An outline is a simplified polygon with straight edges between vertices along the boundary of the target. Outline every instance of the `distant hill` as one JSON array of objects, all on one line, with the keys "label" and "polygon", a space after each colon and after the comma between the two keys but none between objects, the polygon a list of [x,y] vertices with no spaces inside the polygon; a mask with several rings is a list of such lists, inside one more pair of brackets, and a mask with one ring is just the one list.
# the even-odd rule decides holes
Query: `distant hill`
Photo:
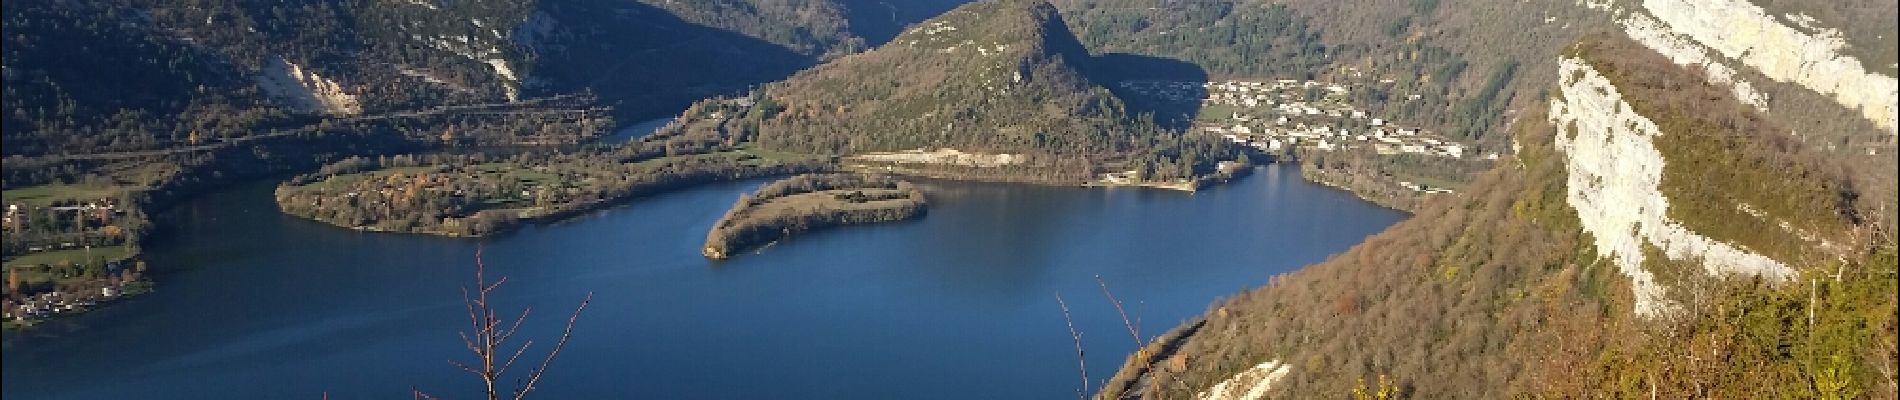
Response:
[{"label": "distant hill", "polygon": [[297,0],[286,2],[113,0],[90,2],[23,0],[5,4],[5,95],[5,154],[86,153],[181,146],[196,134],[199,140],[241,137],[265,129],[309,123],[313,118],[376,115],[450,105],[497,103],[556,95],[584,94],[626,120],[672,114],[699,98],[744,90],[749,85],[777,79],[824,59],[862,50],[902,26],[953,6],[962,0],[887,3],[850,0],[772,1],[757,0],[681,1],[542,0],[525,2],[413,0]]},{"label": "distant hill", "polygon": [[1080,68],[1088,62],[1088,54],[1073,38],[1052,7],[1040,1],[1008,0],[983,2],[962,7],[912,27],[884,47],[832,61],[768,86],[765,96],[785,109],[763,122],[757,142],[770,147],[810,152],[846,153],[946,146],[985,152],[1017,152],[1060,148],[1096,152],[1111,151],[1128,131],[1118,123],[1125,117],[1121,101],[1087,78]]},{"label": "distant hill", "polygon": [[[1509,125],[1519,113],[1539,104],[1556,76],[1551,56],[1587,34],[1608,31],[1650,32],[1640,39],[1654,44],[1677,43],[1687,46],[1671,54],[1704,53],[1723,64],[1746,64],[1734,56],[1754,53],[1763,65],[1820,65],[1819,61],[1769,60],[1761,55],[1793,55],[1805,52],[1791,48],[1749,50],[1739,43],[1695,44],[1709,37],[1751,37],[1743,32],[1775,25],[1813,34],[1808,38],[1787,40],[1782,45],[1806,46],[1817,55],[1832,45],[1870,73],[1892,77],[1900,73],[1900,24],[1890,17],[1900,9],[1893,1],[1731,0],[1690,7],[1692,1],[1655,2],[1543,0],[1519,1],[1508,7],[1484,0],[1282,1],[1054,0],[1083,43],[1098,53],[1126,53],[1181,60],[1201,66],[1215,79],[1305,79],[1345,80],[1359,75],[1395,81],[1393,94],[1420,95],[1415,101],[1368,101],[1368,111],[1477,141],[1484,151],[1509,149]],[[1821,115],[1806,125],[1834,121],[1840,113],[1811,103],[1812,90],[1833,91],[1832,83],[1779,84],[1799,79],[1789,73],[1771,77],[1745,73],[1741,77],[1778,104],[1773,113]],[[1721,12],[1724,18],[1708,17],[1702,21],[1749,21],[1720,24],[1734,32],[1716,32],[1716,27],[1672,26],[1694,20],[1696,12]],[[1820,143],[1860,132],[1854,127],[1826,128],[1813,142]],[[1822,43],[1827,36],[1839,37],[1838,45]]]},{"label": "distant hill", "polygon": [[[1092,79],[1091,55],[1074,37],[1054,7],[1041,0],[994,0],[969,4],[913,26],[879,48],[830,61],[763,87],[755,96],[757,110],[740,113],[687,112],[681,126],[716,124],[737,128],[738,139],[777,151],[844,155],[911,150],[953,149],[966,152],[1025,156],[1015,167],[1057,169],[1071,181],[1086,180],[1101,163],[1125,163],[1164,158],[1186,169],[1211,168],[1212,161],[1234,154],[1209,145],[1199,157],[1183,155],[1176,137],[1130,111],[1122,100]],[[1158,148],[1167,155],[1152,158]]]}]

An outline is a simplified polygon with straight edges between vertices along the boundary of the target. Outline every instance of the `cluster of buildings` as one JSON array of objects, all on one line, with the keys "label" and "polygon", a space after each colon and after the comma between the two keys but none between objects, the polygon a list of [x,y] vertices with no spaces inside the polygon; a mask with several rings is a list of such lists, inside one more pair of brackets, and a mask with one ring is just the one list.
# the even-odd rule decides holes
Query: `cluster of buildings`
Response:
[{"label": "cluster of buildings", "polygon": [[[1321,151],[1332,151],[1353,148],[1371,148],[1381,155],[1404,154],[1420,154],[1458,159],[1466,156],[1467,146],[1447,139],[1427,135],[1416,129],[1402,128],[1393,129],[1373,128],[1356,132],[1352,130],[1322,125],[1293,124],[1268,126],[1257,129],[1242,123],[1229,126],[1201,126],[1196,129],[1219,135],[1237,144],[1252,147],[1265,152],[1280,152],[1300,147]],[[1491,154],[1486,158],[1495,159],[1497,155]]]},{"label": "cluster of buildings", "polygon": [[[90,221],[95,221],[103,225],[111,222],[119,212],[115,204],[110,200],[100,200],[81,204],[46,207],[45,209],[57,216],[62,216],[74,213],[84,216]],[[5,209],[4,216],[0,218],[0,228],[17,232],[31,217],[30,207],[24,207],[19,204],[8,204]]]},{"label": "cluster of buildings", "polygon": [[1276,105],[1286,109],[1315,115],[1324,113],[1338,116],[1343,111],[1353,111],[1343,102],[1329,102],[1324,99],[1309,99],[1308,91],[1317,91],[1324,94],[1344,96],[1352,92],[1349,87],[1339,84],[1295,80],[1202,82],[1179,81],[1131,80],[1118,83],[1121,88],[1141,95],[1170,101],[1187,102],[1199,102],[1204,105],[1221,105],[1250,108]]},{"label": "cluster of buildings", "polygon": [[[1122,88],[1138,94],[1170,101],[1197,101],[1204,110],[1218,106],[1233,110],[1224,118],[1202,116],[1193,127],[1195,131],[1222,136],[1232,142],[1267,152],[1283,152],[1298,148],[1321,151],[1367,148],[1382,154],[1416,154],[1460,159],[1472,155],[1470,146],[1419,128],[1399,126],[1354,107],[1349,103],[1352,87],[1341,84],[1294,80],[1271,81],[1188,82],[1184,81],[1126,81],[1119,83]],[[1487,154],[1486,158],[1495,159],[1497,154]]]},{"label": "cluster of buildings", "polygon": [[63,291],[51,291],[28,296],[18,301],[6,300],[3,308],[0,312],[0,318],[18,322],[37,320],[56,315],[83,311],[96,305],[100,302],[117,298],[123,294],[118,286],[108,285],[100,288],[96,291],[73,292]]},{"label": "cluster of buildings", "polygon": [[1417,192],[1421,192],[1429,194],[1444,193],[1450,193],[1454,192],[1452,189],[1428,186],[1421,184],[1408,181],[1400,181],[1399,184],[1403,188]]}]

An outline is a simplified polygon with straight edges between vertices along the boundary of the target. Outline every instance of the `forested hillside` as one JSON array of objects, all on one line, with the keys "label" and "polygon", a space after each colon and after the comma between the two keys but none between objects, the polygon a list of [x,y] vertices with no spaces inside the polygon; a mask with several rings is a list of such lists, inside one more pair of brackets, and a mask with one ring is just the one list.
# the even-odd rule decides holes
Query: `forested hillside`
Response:
[{"label": "forested hillside", "polygon": [[1209,313],[1140,351],[1102,392],[1104,398],[1183,398],[1262,391],[1280,397],[1387,395],[1416,398],[1574,397],[1766,397],[1893,398],[1896,324],[1893,226],[1877,215],[1893,205],[1871,188],[1856,185],[1854,175],[1879,174],[1788,137],[1784,120],[1749,106],[1698,68],[1686,68],[1619,33],[1588,37],[1555,57],[1561,69],[1545,106],[1534,107],[1512,128],[1519,151],[1460,195],[1428,203],[1415,217],[1330,260],[1274,279],[1266,286],[1214,304]]},{"label": "forested hillside", "polygon": [[[1213,78],[1393,80],[1394,91],[1368,94],[1372,114],[1415,123],[1476,141],[1488,149],[1507,150],[1509,123],[1522,119],[1517,115],[1540,103],[1554,78],[1555,65],[1550,56],[1589,33],[1618,30],[1641,32],[1650,43],[1691,43],[1702,38],[1654,32],[1655,13],[1639,2],[1617,1],[1579,3],[1566,0],[1523,1],[1504,8],[1490,1],[1446,0],[1387,0],[1356,2],[1312,0],[1274,1],[1056,0],[1081,40],[1098,53],[1128,53],[1182,60],[1204,67]],[[1900,66],[1891,32],[1900,27],[1891,17],[1900,5],[1881,1],[1780,1],[1758,1],[1770,23],[1794,24],[1824,35],[1838,32],[1840,53],[1858,58],[1869,70],[1891,76]],[[1806,118],[1825,127],[1811,143],[1825,150],[1846,146],[1836,135],[1865,131],[1856,126],[1835,126],[1855,118],[1812,101],[1819,89],[1786,84],[1791,78],[1739,73],[1774,103],[1770,113],[1817,115]],[[1708,12],[1738,10],[1734,22],[1753,17],[1748,0],[1723,1],[1706,4]],[[1755,29],[1756,20],[1735,29]],[[1795,49],[1776,49],[1773,54],[1793,53]],[[1780,39],[1794,44],[1807,39]],[[1417,101],[1390,101],[1417,96]]]},{"label": "forested hillside", "polygon": [[1031,1],[993,1],[961,8],[910,29],[885,47],[814,68],[767,89],[766,97],[784,110],[763,121],[758,141],[769,146],[819,152],[881,151],[936,146],[968,147],[975,151],[1006,152],[1041,147],[1069,147],[1098,152],[1107,151],[1125,138],[1127,130],[1118,125],[1126,112],[1119,100],[1089,80],[1079,68],[1088,61],[1087,51],[1075,43],[1053,8]]},{"label": "forested hillside", "polygon": [[982,154],[1021,156],[998,167],[1040,171],[1046,181],[1082,182],[1091,178],[1103,165],[1114,164],[1149,170],[1164,178],[1188,177],[1211,171],[1215,161],[1236,159],[1237,152],[1202,138],[1189,138],[1159,128],[1149,115],[1134,115],[1122,100],[1092,79],[1094,60],[1070,32],[1055,9],[1043,1],[1005,0],[970,4],[916,25],[878,49],[837,59],[766,86],[737,112],[711,112],[707,103],[687,112],[681,126],[719,126],[737,133],[737,138],[779,151],[816,154],[848,154],[946,148]]},{"label": "forested hillside", "polygon": [[6,3],[5,102],[6,154],[83,153],[176,146],[198,141],[246,136],[260,130],[310,122],[306,116],[374,115],[450,105],[488,103],[586,92],[624,118],[668,115],[695,100],[783,77],[822,59],[861,50],[868,44],[850,22],[860,18],[873,38],[959,3],[951,0],[892,5],[874,2],[729,0],[708,2],[565,0],[505,2],[314,0],[267,3],[214,0],[175,2],[124,0],[89,2],[25,0]]},{"label": "forested hillside", "polygon": [[[299,0],[268,2],[217,0],[5,1],[0,48],[0,139],[8,223],[0,257],[21,281],[18,295],[99,296],[103,287],[130,289],[143,279],[122,279],[117,266],[135,260],[156,209],[209,189],[268,176],[309,171],[324,163],[356,157],[504,146],[535,153],[582,144],[633,121],[672,114],[701,98],[732,93],[888,39],[898,28],[959,4],[962,0],[895,2],[844,0],[621,1],[603,0],[482,1],[399,0]],[[614,165],[562,176],[577,179],[611,171],[623,173],[611,182],[555,182],[539,204],[529,195],[472,190],[483,205],[412,192],[395,202],[305,209],[299,213],[367,227],[481,234],[511,226],[511,218],[474,218],[490,207],[514,210],[527,219],[554,216],[595,202],[693,182],[774,173],[777,163],[715,155],[637,163],[689,145],[629,146],[627,155],[531,154],[521,165],[570,167],[583,161]],[[492,190],[496,174],[439,185]],[[785,168],[793,172],[824,167],[820,159]]]}]

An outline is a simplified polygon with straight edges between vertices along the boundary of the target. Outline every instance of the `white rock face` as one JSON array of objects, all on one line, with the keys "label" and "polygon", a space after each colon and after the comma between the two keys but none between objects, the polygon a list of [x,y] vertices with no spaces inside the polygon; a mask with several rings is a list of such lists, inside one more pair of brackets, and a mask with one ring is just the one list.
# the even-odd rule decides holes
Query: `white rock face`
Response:
[{"label": "white rock face", "polygon": [[1207,390],[1198,394],[1196,399],[1203,400],[1252,400],[1265,398],[1273,383],[1283,377],[1290,372],[1290,365],[1281,363],[1276,360],[1270,360],[1238,373]]},{"label": "white rock face", "polygon": [[362,113],[360,103],[356,96],[348,93],[336,82],[309,71],[280,57],[274,57],[266,62],[256,80],[261,89],[288,108],[302,113],[319,113],[333,115],[352,115]]},{"label": "white rock face", "polygon": [[1649,16],[1635,13],[1618,21],[1630,37],[1643,45],[1664,55],[1673,62],[1682,65],[1701,65],[1707,73],[1707,79],[1715,85],[1730,87],[1737,98],[1761,111],[1767,111],[1767,99],[1748,82],[1736,76],[1736,72],[1728,66],[1709,56],[1707,48],[1687,37],[1671,31],[1659,21]]},{"label": "white rock face", "polygon": [[1654,316],[1674,308],[1663,297],[1663,289],[1643,266],[1643,244],[1656,245],[1670,260],[1700,260],[1706,272],[1713,274],[1748,274],[1782,280],[1791,279],[1795,271],[1780,262],[1701,235],[1668,218],[1668,201],[1659,189],[1665,168],[1663,156],[1656,148],[1652,139],[1663,134],[1652,121],[1634,112],[1609,81],[1580,59],[1560,58],[1559,84],[1562,97],[1552,99],[1550,119],[1559,129],[1554,142],[1564,157],[1567,174],[1567,203],[1577,211],[1583,229],[1593,236],[1598,253],[1610,258],[1633,282],[1637,315]]},{"label": "white rock face", "polygon": [[1641,5],[1668,29],[1756,70],[1774,80],[1794,83],[1833,97],[1840,104],[1863,112],[1863,116],[1891,132],[1896,131],[1896,120],[1900,120],[1900,81],[1866,70],[1860,60],[1841,52],[1847,45],[1838,31],[1824,29],[1813,35],[1783,24],[1760,7],[1745,0],[1644,0]]},{"label": "white rock face", "polygon": [[485,61],[495,72],[498,77],[504,80],[503,91],[509,101],[517,101],[519,97],[519,90],[517,85],[521,82],[509,67],[505,59],[497,58],[493,58]]}]

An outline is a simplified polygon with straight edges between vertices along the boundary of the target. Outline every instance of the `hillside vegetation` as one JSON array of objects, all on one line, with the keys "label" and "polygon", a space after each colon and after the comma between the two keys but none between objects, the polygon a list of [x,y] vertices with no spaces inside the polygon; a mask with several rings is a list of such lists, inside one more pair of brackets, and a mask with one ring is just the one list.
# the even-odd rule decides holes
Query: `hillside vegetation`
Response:
[{"label": "hillside vegetation", "polygon": [[276,200],[283,212],[340,226],[363,229],[459,236],[480,236],[507,231],[523,222],[561,218],[630,198],[713,182],[827,170],[833,167],[827,159],[803,155],[762,151],[726,142],[717,132],[671,132],[647,136],[635,142],[617,146],[591,146],[564,153],[527,153],[504,157],[481,154],[350,158],[327,165],[315,172],[296,176],[277,187]]},{"label": "hillside vegetation", "polygon": [[[821,56],[846,54],[866,47],[866,41],[851,30],[844,1],[646,1],[556,0],[521,2],[376,2],[353,0],[303,0],[267,3],[215,0],[176,2],[125,0],[86,2],[24,0],[9,3],[5,10],[7,83],[4,107],[6,154],[85,153],[118,149],[171,147],[188,141],[243,136],[248,131],[312,122],[306,116],[372,114],[449,105],[487,103],[587,92],[623,117],[663,115],[703,97],[744,89],[747,85],[776,79],[816,63]],[[942,1],[878,7],[886,16],[877,26],[916,21],[916,12],[946,9]],[[353,107],[332,109],[304,104],[309,100],[342,100]],[[286,68],[299,75],[279,77]]]},{"label": "hillside vegetation", "polygon": [[[636,145],[623,152],[573,148],[632,120],[670,114],[701,98],[734,92],[888,39],[898,28],[959,4],[961,0],[889,2],[861,0],[774,1],[770,0],[662,1],[545,0],[518,2],[319,0],[276,1],[23,0],[6,2],[0,17],[1,63],[0,135],[6,205],[21,207],[10,214],[0,255],[22,283],[8,294],[69,298],[120,282],[117,261],[138,256],[139,244],[152,230],[147,216],[183,198],[244,180],[309,172],[330,161],[355,168],[394,156],[443,149],[460,152],[506,149],[507,157],[418,157],[405,160],[444,161],[440,167],[405,166],[375,178],[347,176],[323,190],[286,190],[288,211],[352,227],[472,235],[498,232],[518,220],[555,217],[616,199],[682,184],[826,168],[822,161],[774,152],[762,157],[730,147],[710,148],[695,143]],[[690,157],[659,160],[676,150]]]},{"label": "hillside vegetation", "polygon": [[[1091,56],[1072,35],[1055,8],[1040,0],[997,0],[969,4],[912,27],[882,47],[838,59],[768,85],[746,102],[701,103],[682,116],[682,126],[735,131],[737,140],[753,142],[766,149],[802,153],[844,155],[872,152],[950,149],[978,154],[1018,156],[1013,162],[992,166],[1011,175],[1045,182],[1081,183],[1107,167],[1159,166],[1156,178],[1185,178],[1211,172],[1216,161],[1233,160],[1239,155],[1227,145],[1207,138],[1185,136],[1159,128],[1149,115],[1132,115],[1121,99],[1091,79]],[[990,176],[978,171],[964,171],[963,177]]]},{"label": "hillside vegetation", "polygon": [[[1840,160],[1814,156],[1818,151],[1785,139],[1773,118],[1761,115],[1697,75],[1624,38],[1598,36],[1570,51],[1609,77],[1635,109],[1665,130],[1654,142],[1667,160],[1662,184],[1671,215],[1689,229],[1782,259],[1796,272],[1791,279],[1741,274],[1708,275],[1718,269],[1697,258],[1673,259],[1649,244],[1643,269],[1654,275],[1673,311],[1647,318],[1635,312],[1634,286],[1586,231],[1568,197],[1567,156],[1552,143],[1561,130],[1541,115],[1528,114],[1514,126],[1519,152],[1457,195],[1428,202],[1412,218],[1327,261],[1273,279],[1268,285],[1215,303],[1207,314],[1137,353],[1099,395],[1104,398],[1190,398],[1250,368],[1273,361],[1288,367],[1283,377],[1249,384],[1270,385],[1273,397],[1345,396],[1382,392],[1406,398],[1591,397],[1762,398],[1766,397],[1893,398],[1896,330],[1894,242],[1877,223],[1854,217],[1863,208]],[[1756,220],[1779,221],[1815,235],[1803,239],[1784,226],[1763,227]],[[1725,214],[1742,204],[1768,217]]]},{"label": "hillside vegetation", "polygon": [[708,233],[701,253],[710,259],[726,259],[735,254],[765,245],[795,234],[836,226],[897,221],[923,216],[927,204],[924,194],[910,183],[892,177],[854,174],[806,174],[771,182],[750,194],[742,195],[732,208],[714,224]]},{"label": "hillside vegetation", "polygon": [[[1700,64],[1710,71],[1706,77],[1747,93],[1765,118],[1781,122],[1812,151],[1848,159],[1857,185],[1893,204],[1895,174],[1874,158],[1891,158],[1896,149],[1890,125],[1881,130],[1867,119],[1892,118],[1892,113],[1852,109],[1893,103],[1894,93],[1862,88],[1891,87],[1897,65],[1892,32],[1899,24],[1892,18],[1900,4],[1880,1],[1734,0],[1704,1],[1607,1],[1531,0],[1500,8],[1495,2],[1466,0],[1389,0],[1354,2],[1318,0],[1267,1],[1055,0],[1082,42],[1097,54],[1128,54],[1185,61],[1205,69],[1210,78],[1243,80],[1312,79],[1335,82],[1385,82],[1382,90],[1365,90],[1353,100],[1373,116],[1418,125],[1460,140],[1471,140],[1477,153],[1511,152],[1509,130],[1545,99],[1556,76],[1555,55],[1587,34],[1622,31],[1639,38],[1648,47],[1667,50],[1677,64]],[[1456,169],[1383,160],[1335,159],[1344,163],[1320,178],[1348,188],[1421,169]],[[1829,60],[1836,54],[1865,67],[1872,74],[1852,77]],[[1811,34],[1807,37],[1772,36],[1769,31]],[[1674,9],[1671,19],[1659,20],[1657,9]],[[1453,176],[1453,186],[1461,186],[1472,174]],[[1771,75],[1756,72],[1768,65],[1781,72]],[[1730,37],[1722,46],[1699,42]],[[1842,107],[1840,102],[1875,105]],[[1841,92],[1876,94],[1848,96]]]}]

